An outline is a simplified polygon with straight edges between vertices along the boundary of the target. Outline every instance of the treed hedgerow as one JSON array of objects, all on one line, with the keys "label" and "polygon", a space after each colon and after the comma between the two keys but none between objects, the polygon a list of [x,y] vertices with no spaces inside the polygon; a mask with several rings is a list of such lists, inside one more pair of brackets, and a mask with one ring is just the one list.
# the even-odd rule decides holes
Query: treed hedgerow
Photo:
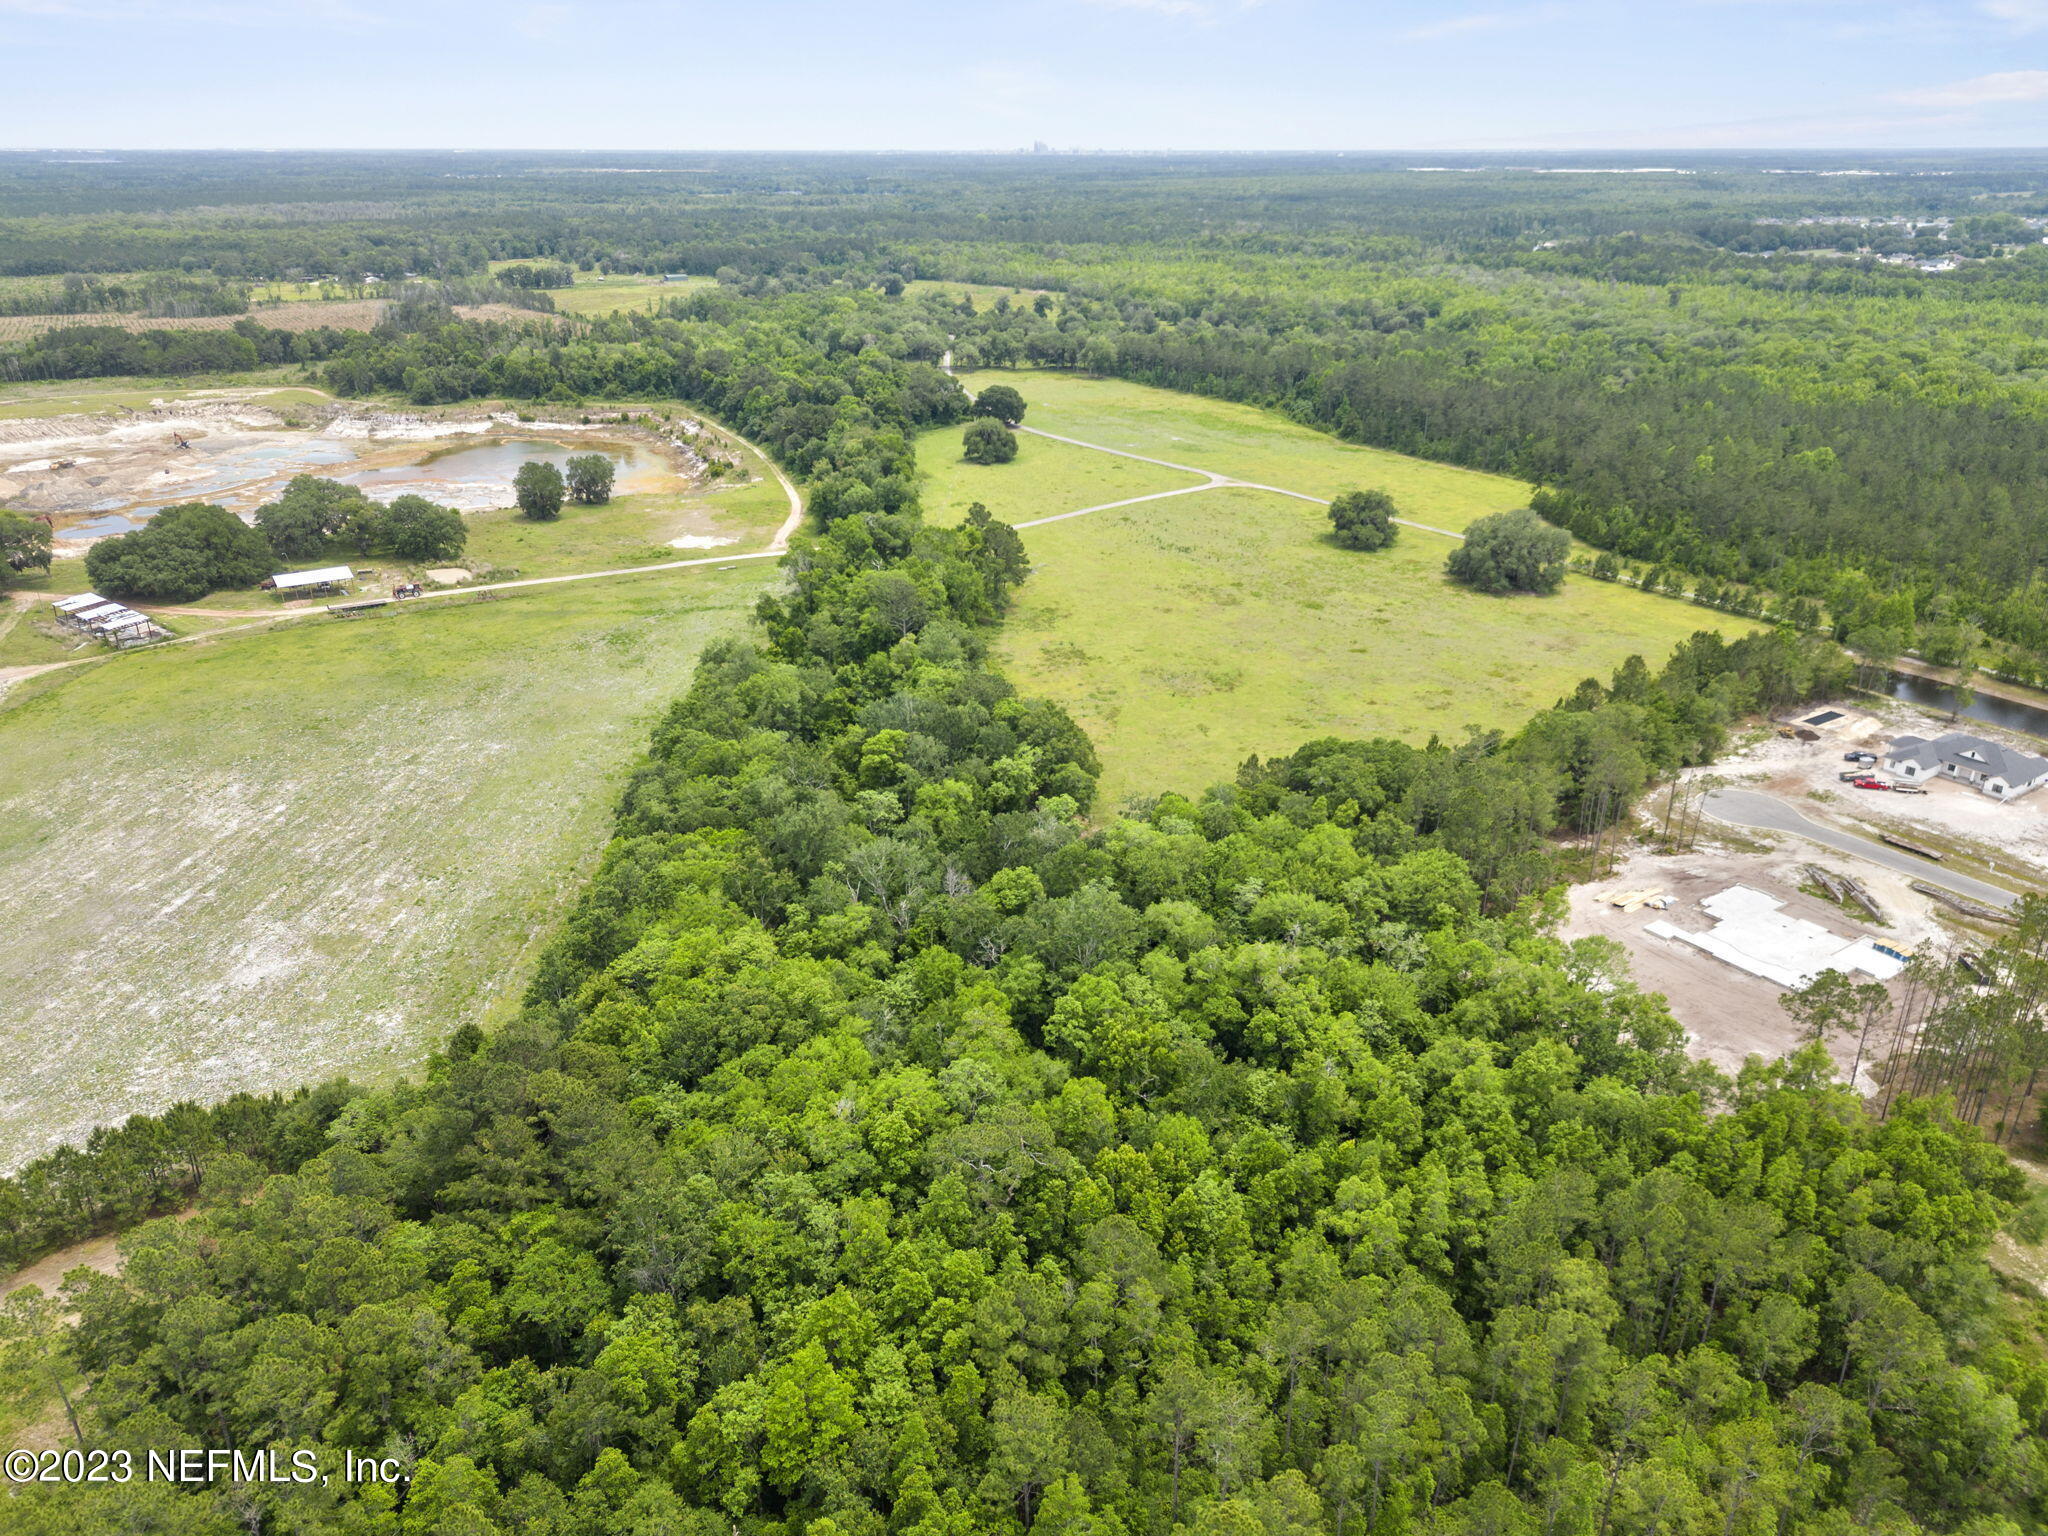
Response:
[{"label": "treed hedgerow", "polygon": [[2023,1187],[1996,1148],[1928,1100],[1873,1118],[1817,1049],[1729,1080],[1683,1056],[1681,1030],[1600,941],[1555,937],[1556,829],[1588,825],[1677,765],[1709,759],[1736,717],[1840,687],[1847,660],[1814,638],[1697,634],[1657,673],[1636,660],[1514,732],[1448,743],[1316,740],[1202,795],[1100,807],[1091,744],[1058,706],[1020,696],[989,660],[990,628],[1027,568],[1018,535],[977,508],[957,530],[920,519],[908,433],[966,415],[958,388],[926,364],[830,352],[852,316],[802,296],[648,323],[626,347],[688,400],[728,408],[811,481],[820,530],[796,541],[751,633],[711,647],[625,788],[605,856],[502,1030],[459,1032],[419,1082],[174,1111],[45,1160],[0,1188],[13,1257],[197,1197],[198,1214],[134,1230],[123,1276],[92,1275],[76,1293],[81,1429],[96,1447],[304,1445],[400,1459],[405,1483],[17,1490],[10,1531],[949,1536],[971,1533],[1516,1533],[2024,1532],[2043,1521],[2048,1365],[1998,1298],[1983,1251]]}]

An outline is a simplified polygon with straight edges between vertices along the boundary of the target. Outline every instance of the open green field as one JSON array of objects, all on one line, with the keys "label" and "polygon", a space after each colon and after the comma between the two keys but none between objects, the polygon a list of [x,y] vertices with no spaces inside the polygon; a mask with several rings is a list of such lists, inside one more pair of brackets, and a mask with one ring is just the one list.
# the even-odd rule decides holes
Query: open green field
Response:
[{"label": "open green field", "polygon": [[[1221,487],[1105,511],[1025,531],[1033,570],[1002,633],[1006,667],[1022,692],[1057,698],[1090,733],[1103,757],[1105,806],[1164,788],[1195,792],[1232,775],[1246,756],[1288,752],[1314,735],[1458,736],[1467,725],[1512,727],[1590,675],[1604,676],[1633,653],[1654,663],[1701,627],[1741,634],[1749,624],[1682,602],[1576,577],[1554,598],[1490,598],[1453,586],[1442,573],[1449,539],[1407,528],[1391,550],[1370,556],[1334,546],[1322,506],[1264,491]],[[963,379],[971,389],[1005,378],[1025,393],[1032,427],[1323,497],[1354,485],[1387,488],[1408,518],[1450,529],[1527,502],[1522,483],[1336,442],[1264,411],[1115,382],[1048,374],[983,374]],[[982,468],[958,461],[958,427],[924,434],[925,502],[937,521],[956,521],[966,501],[980,499],[1002,520],[1020,522],[1190,482],[1188,475],[1024,435],[1015,465]]]},{"label": "open green field", "polygon": [[918,460],[925,479],[921,500],[928,519],[948,527],[961,522],[969,505],[980,500],[1002,521],[1019,523],[1129,498],[1203,483],[1199,476],[1020,433],[1018,458],[1008,465],[975,465],[962,457],[962,426],[927,431],[919,437]]},{"label": "open green field", "polygon": [[99,653],[99,645],[62,630],[49,616],[51,612],[45,604],[14,601],[0,608],[0,670],[59,662],[75,656]]},{"label": "open green field", "polygon": [[590,317],[630,310],[652,311],[670,299],[679,297],[694,289],[713,285],[714,279],[700,276],[674,283],[664,283],[659,277],[642,274],[622,274],[602,276],[592,273],[578,273],[575,285],[567,290],[550,290],[558,313],[581,317]]},{"label": "open green field", "polygon": [[[931,279],[916,279],[906,284],[906,293],[912,297],[936,293],[956,304],[964,297],[972,297],[977,311],[991,310],[999,299],[1007,296],[1013,305],[1029,305],[1041,294],[1049,290],[1019,288],[1003,285],[982,284]],[[1053,296],[1056,302],[1059,296],[1056,292]]]},{"label": "open green field", "polygon": [[[567,504],[559,520],[535,523],[510,508],[467,515],[469,541],[461,562],[486,573],[484,579],[566,574],[762,549],[789,513],[788,501],[778,482],[765,476],[750,483],[707,487],[679,495],[652,494],[623,496],[600,508]],[[677,546],[672,541],[691,536],[731,539],[729,546]]]},{"label": "open green field", "polygon": [[1027,427],[1327,499],[1349,488],[1380,488],[1392,495],[1402,516],[1458,531],[1482,515],[1527,505],[1530,487],[1512,479],[1343,442],[1260,408],[1062,371],[988,370],[958,375],[970,392],[1001,382],[1017,388],[1028,403]]},{"label": "open green field", "polygon": [[1740,633],[1749,625],[1610,583],[1574,579],[1554,598],[1491,598],[1456,587],[1442,573],[1447,540],[1405,529],[1391,550],[1368,556],[1331,544],[1321,507],[1263,492],[1224,488],[1074,519],[1025,533],[1034,569],[1002,634],[1006,665],[1021,692],[1059,699],[1089,732],[1103,757],[1105,805],[1164,788],[1193,793],[1230,776],[1247,756],[1281,754],[1318,735],[1457,736],[1465,726],[1513,726],[1590,675],[1604,676],[1634,652],[1655,663],[1698,628]]},{"label": "open green field", "polygon": [[0,1056],[0,1170],[130,1113],[244,1089],[286,1088],[341,1072],[376,1079],[408,1069],[461,1022],[487,1019],[518,993],[524,965],[602,844],[620,778],[658,711],[683,690],[701,646],[740,624],[771,573],[758,562],[724,574],[708,568],[382,610],[349,621],[324,618],[132,655],[29,680],[0,702]]}]

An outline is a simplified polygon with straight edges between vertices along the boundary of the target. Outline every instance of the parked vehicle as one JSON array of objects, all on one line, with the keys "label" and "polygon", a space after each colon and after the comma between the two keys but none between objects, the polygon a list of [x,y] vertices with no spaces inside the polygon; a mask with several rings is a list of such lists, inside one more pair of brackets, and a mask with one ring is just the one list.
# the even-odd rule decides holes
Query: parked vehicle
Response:
[{"label": "parked vehicle", "polygon": [[1861,776],[1852,781],[1855,788],[1871,790],[1889,790],[1892,786],[1887,782],[1867,776]]},{"label": "parked vehicle", "polygon": [[1857,763],[1873,763],[1877,761],[1875,754],[1858,750],[1847,752],[1843,755],[1843,761]]},{"label": "parked vehicle", "polygon": [[1890,786],[1893,792],[1903,794],[1924,795],[1929,792],[1924,786],[1913,784],[1898,783]]},{"label": "parked vehicle", "polygon": [[1860,768],[1844,770],[1838,774],[1838,781],[1848,783],[1853,783],[1867,777],[1866,773]]}]

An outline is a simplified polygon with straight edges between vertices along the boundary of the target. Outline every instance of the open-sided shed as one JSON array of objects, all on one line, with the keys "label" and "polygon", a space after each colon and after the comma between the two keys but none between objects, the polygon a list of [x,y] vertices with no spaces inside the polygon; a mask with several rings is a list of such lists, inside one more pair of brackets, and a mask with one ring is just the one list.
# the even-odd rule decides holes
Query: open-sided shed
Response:
[{"label": "open-sided shed", "polygon": [[297,572],[278,573],[266,579],[262,584],[263,588],[289,592],[322,592],[342,590],[354,576],[353,568],[344,565]]}]

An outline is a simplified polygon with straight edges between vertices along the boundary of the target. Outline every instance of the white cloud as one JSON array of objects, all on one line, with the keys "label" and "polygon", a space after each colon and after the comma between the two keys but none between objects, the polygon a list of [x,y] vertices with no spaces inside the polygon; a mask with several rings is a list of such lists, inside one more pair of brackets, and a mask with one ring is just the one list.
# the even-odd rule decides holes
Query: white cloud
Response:
[{"label": "white cloud", "polygon": [[1932,107],[1963,108],[1991,105],[2048,101],[2048,70],[2017,70],[1991,73],[1946,85],[1901,93],[1895,99],[1908,104]]},{"label": "white cloud", "polygon": [[2017,32],[2030,32],[2048,28],[2048,0],[1980,0],[1977,8],[1982,14],[2007,23]]}]

